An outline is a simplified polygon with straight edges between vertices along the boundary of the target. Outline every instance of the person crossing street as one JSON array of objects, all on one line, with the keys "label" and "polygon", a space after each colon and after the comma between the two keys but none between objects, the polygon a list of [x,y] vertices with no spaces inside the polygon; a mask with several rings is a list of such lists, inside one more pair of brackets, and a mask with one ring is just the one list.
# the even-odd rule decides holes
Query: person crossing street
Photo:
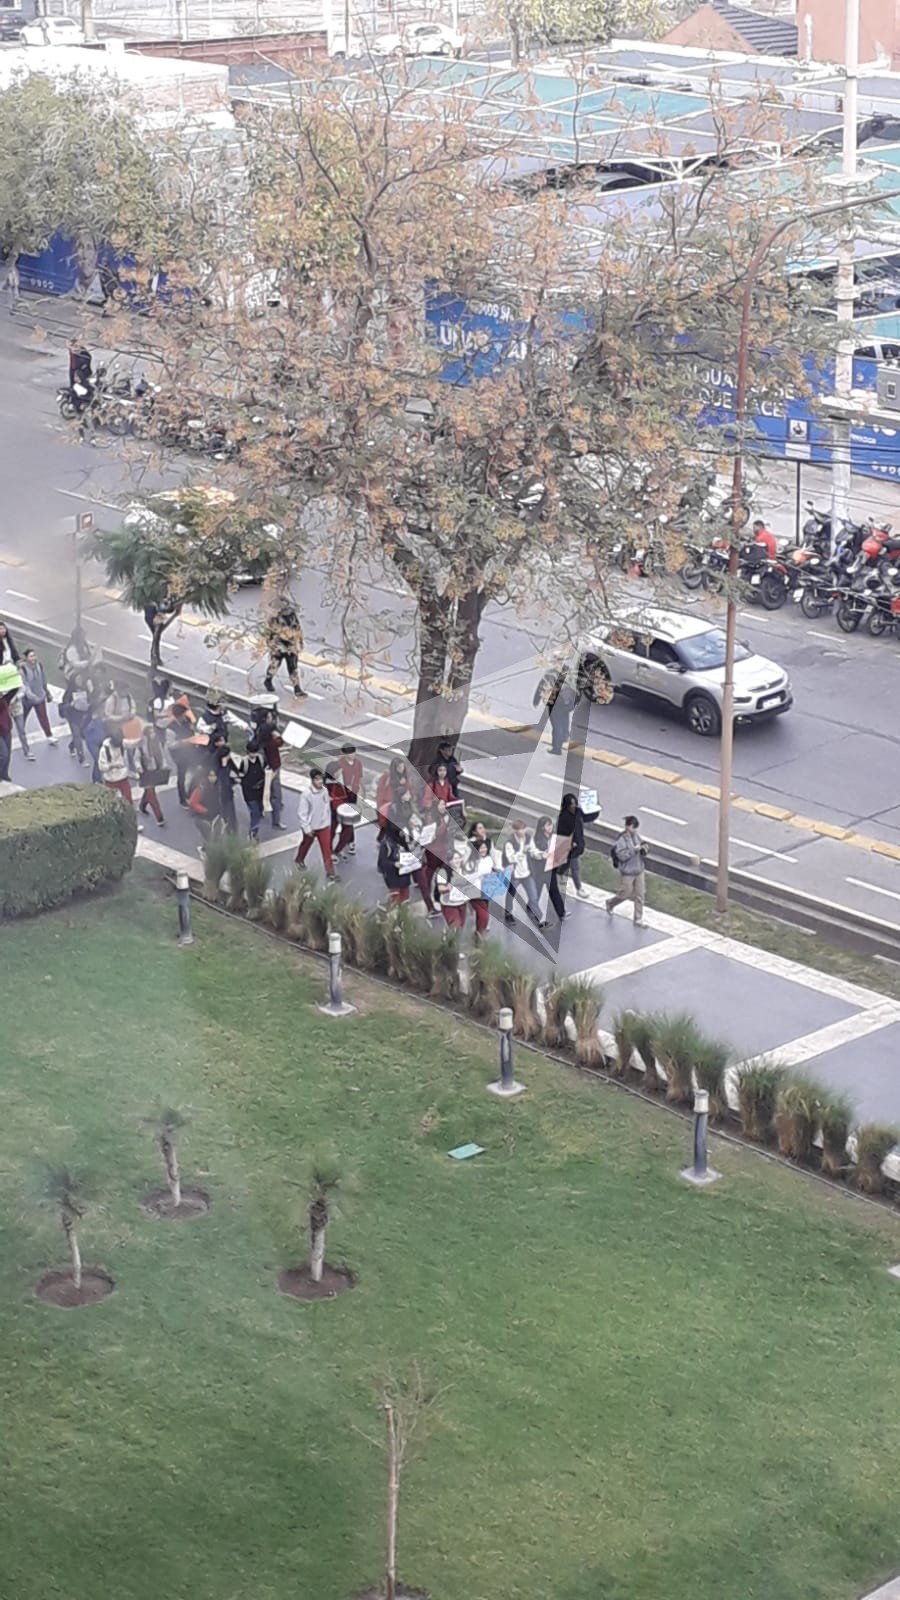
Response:
[{"label": "person crossing street", "polygon": [[303,647],[303,635],[297,611],[289,601],[283,601],[265,627],[265,640],[269,655],[268,666],[264,680],[266,692],[273,693],[273,677],[282,664],[286,665],[295,697],[306,698],[306,693],[300,683],[298,653]]},{"label": "person crossing street", "polygon": [[569,738],[571,718],[577,699],[575,692],[568,683],[566,671],[558,669],[546,672],[541,679],[533,696],[533,704],[546,707],[551,733],[550,754],[560,755]]}]

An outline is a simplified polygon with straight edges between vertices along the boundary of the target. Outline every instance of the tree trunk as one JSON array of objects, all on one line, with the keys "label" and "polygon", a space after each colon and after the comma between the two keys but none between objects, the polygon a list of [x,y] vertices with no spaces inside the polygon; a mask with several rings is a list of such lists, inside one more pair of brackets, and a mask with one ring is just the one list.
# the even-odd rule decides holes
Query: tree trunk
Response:
[{"label": "tree trunk", "polygon": [[63,1214],[62,1222],[70,1254],[72,1270],[73,1283],[76,1289],[80,1289],[82,1282],[82,1263],[75,1222],[69,1215]]},{"label": "tree trunk", "polygon": [[310,1272],[313,1282],[320,1282],[322,1278],[325,1256],[326,1234],[326,1228],[323,1226],[313,1229],[311,1239]]},{"label": "tree trunk", "polygon": [[181,1203],[181,1191],[180,1174],[175,1143],[165,1135],[159,1139],[173,1206],[177,1208]]},{"label": "tree trunk", "polygon": [[387,1437],[388,1483],[386,1518],[385,1593],[385,1600],[396,1600],[397,1579],[396,1566],[396,1553],[400,1476],[396,1416],[393,1404],[386,1400],[384,1406]]},{"label": "tree trunk", "polygon": [[418,595],[419,623],[419,676],[413,733],[408,752],[409,763],[425,778],[436,757],[441,739],[459,737],[467,714],[474,668],[480,644],[479,629],[487,598],[483,589],[471,589],[455,603],[437,595]]},{"label": "tree trunk", "polygon": [[509,22],[509,36],[511,65],[514,69],[519,66],[521,58],[521,39],[518,21],[510,17]]}]

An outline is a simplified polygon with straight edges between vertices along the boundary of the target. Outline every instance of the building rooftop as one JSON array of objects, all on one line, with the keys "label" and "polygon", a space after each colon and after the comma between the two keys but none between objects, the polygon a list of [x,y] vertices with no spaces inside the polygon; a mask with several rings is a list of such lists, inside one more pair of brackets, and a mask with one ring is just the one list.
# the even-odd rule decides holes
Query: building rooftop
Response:
[{"label": "building rooftop", "polygon": [[727,0],[705,0],[714,12],[724,20],[755,53],[791,57],[796,56],[798,51],[798,31],[795,23],[784,19],[755,12],[746,8],[729,4]]}]

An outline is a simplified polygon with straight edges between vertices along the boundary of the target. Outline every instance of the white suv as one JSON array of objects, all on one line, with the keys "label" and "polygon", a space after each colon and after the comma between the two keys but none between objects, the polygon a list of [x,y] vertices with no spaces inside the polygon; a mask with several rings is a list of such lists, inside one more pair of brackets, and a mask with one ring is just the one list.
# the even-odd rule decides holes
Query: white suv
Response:
[{"label": "white suv", "polygon": [[76,46],[83,46],[85,42],[85,35],[74,18],[43,16],[35,19],[22,28],[21,36],[25,44],[29,46],[61,45]]},{"label": "white suv", "polygon": [[[725,632],[701,618],[649,608],[623,615],[597,629],[585,648],[578,665],[578,688],[588,698],[606,702],[610,684],[617,693],[672,705],[683,712],[692,731],[703,736],[716,736],[721,731],[725,652]],[[794,703],[790,681],[785,670],[739,643],[736,647],[734,678],[734,713],[736,721],[767,719],[787,712]]]}]

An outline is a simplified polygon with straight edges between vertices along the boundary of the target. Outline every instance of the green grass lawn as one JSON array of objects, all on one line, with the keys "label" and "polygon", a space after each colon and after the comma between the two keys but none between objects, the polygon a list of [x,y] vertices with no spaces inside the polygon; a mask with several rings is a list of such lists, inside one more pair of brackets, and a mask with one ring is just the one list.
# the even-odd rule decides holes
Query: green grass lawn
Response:
[{"label": "green grass lawn", "polygon": [[[447,1600],[848,1600],[899,1565],[897,1368],[900,1286],[883,1269],[900,1257],[900,1223],[741,1150],[713,1147],[725,1181],[700,1195],[678,1181],[689,1143],[684,1123],[524,1051],[517,1062],[529,1095],[503,1105],[484,1092],[495,1067],[493,1040],[467,1025],[349,976],[361,1015],[339,1023],[319,1016],[323,968],[209,912],[195,912],[196,946],[175,948],[173,904],[138,874],[118,895],[0,931],[5,996],[0,1176],[0,1382],[5,1470],[0,1513],[0,1592],[16,1600],[342,1600],[380,1571],[383,1459],[359,1431],[378,1432],[377,1380],[415,1358],[444,1393],[437,1428],[407,1475],[401,1513],[401,1574]],[[83,1232],[84,1256],[115,1274],[118,1291],[99,1305],[65,1313],[37,1302],[31,1288],[42,1269],[65,1260],[59,1226],[29,1202],[30,1168],[44,1158],[91,1171],[99,1193]],[[330,1148],[356,1183],[330,1233],[328,1257],[359,1272],[358,1287],[332,1303],[300,1304],[275,1292],[278,1268],[306,1258],[303,1164]],[[157,1152],[140,1119],[162,1100],[191,1110],[181,1147],[184,1176],[210,1189],[214,1207],[203,1221],[170,1225],[144,1216],[139,1198],[163,1180]],[[487,1146],[484,1157],[456,1165],[445,1151],[468,1139]]]}]

